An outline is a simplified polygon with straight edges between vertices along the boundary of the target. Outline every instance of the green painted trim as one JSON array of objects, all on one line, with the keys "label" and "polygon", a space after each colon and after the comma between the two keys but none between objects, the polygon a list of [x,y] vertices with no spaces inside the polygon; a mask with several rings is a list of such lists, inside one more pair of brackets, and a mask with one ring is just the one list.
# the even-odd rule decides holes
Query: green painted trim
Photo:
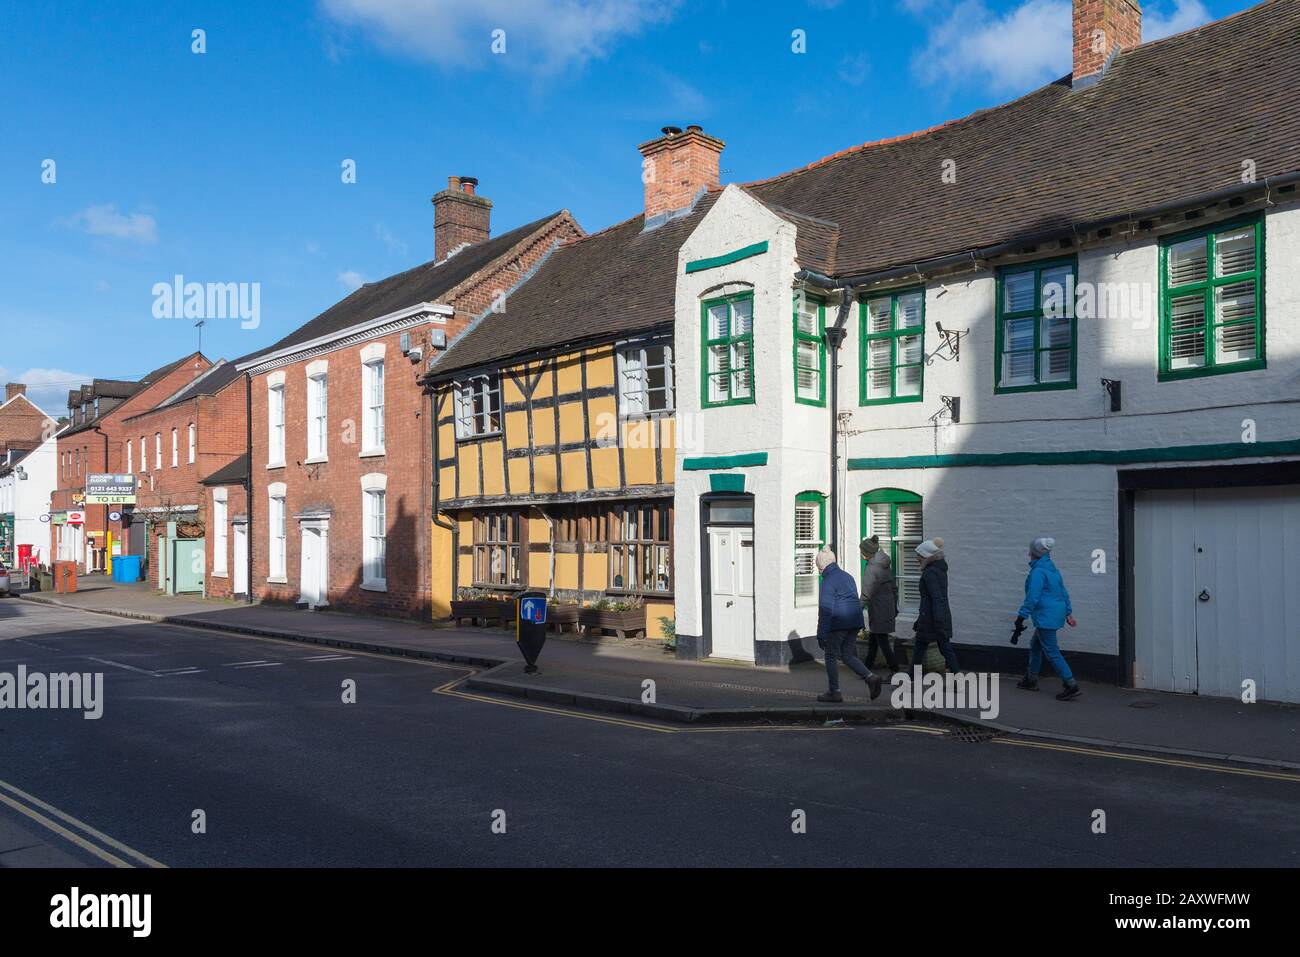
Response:
[{"label": "green painted trim", "polygon": [[1029,465],[1113,464],[1233,459],[1287,455],[1300,455],[1300,439],[1270,442],[1217,444],[1119,450],[1081,450],[1061,452],[997,453],[979,453],[881,458],[851,458],[848,462],[848,470],[931,468],[948,467],[1011,467]]},{"label": "green painted trim", "polygon": [[723,266],[768,252],[768,241],[762,241],[719,256],[687,262],[685,272],[689,274]]},{"label": "green painted trim", "polygon": [[[817,333],[813,335],[802,333],[799,328],[799,293],[795,293],[793,304],[793,329],[794,333],[793,364],[796,403],[820,407],[824,407],[826,403],[826,374],[827,370],[825,328],[825,298],[804,293],[806,301],[818,307]],[[818,398],[806,398],[799,394],[799,347],[801,342],[816,342],[818,346],[818,364],[817,368],[819,391]]]},{"label": "green painted trim", "polygon": [[918,494],[901,489],[893,488],[880,488],[862,494],[862,504],[871,504],[888,503],[895,504],[918,504],[922,502],[922,497]]},{"label": "green painted trim", "polygon": [[715,492],[734,492],[741,493],[745,492],[746,475],[742,474],[716,474],[710,475],[710,491]]},{"label": "green painted trim", "polygon": [[683,460],[682,467],[684,471],[699,471],[722,470],[755,466],[765,466],[768,461],[768,452],[754,452],[723,456],[718,456],[687,458]]},{"label": "green painted trim", "polygon": [[[993,377],[995,395],[1045,391],[1072,390],[1077,388],[1078,330],[1077,304],[1078,262],[1075,256],[1038,261],[1000,268],[995,274],[994,370]],[[1065,265],[1071,266],[1077,301],[1071,312],[1077,313],[1071,316],[1071,360],[1070,377],[1068,381],[1041,382],[1041,354],[1044,350],[1041,343],[1043,309],[1042,302],[1042,272],[1046,269]],[[1006,386],[1001,384],[1004,324],[1009,320],[1034,318],[1034,384]],[[1004,313],[1004,284],[1007,276],[1027,272],[1034,273],[1034,309],[1015,313]]]},{"label": "green painted trim", "polygon": [[[924,394],[926,305],[926,287],[922,285],[905,288],[868,297],[858,303],[859,339],[859,406],[867,406],[888,405],[922,401]],[[918,395],[897,395],[898,357],[898,342],[900,338],[919,334],[921,341],[921,362],[913,364],[920,370],[921,380]],[[890,396],[872,399],[868,397],[868,382],[869,342],[887,340],[891,343],[891,375]],[[918,293],[921,298],[921,321],[920,326],[901,330],[898,325],[898,301],[901,297]],[[875,300],[890,298],[890,328],[889,332],[869,333],[869,303]]]},{"label": "green painted trim", "polygon": [[[1265,219],[1261,213],[1226,222],[1208,225],[1161,239],[1159,255],[1160,288],[1158,349],[1159,355],[1157,382],[1164,382],[1267,368],[1265,314]],[[1220,364],[1217,358],[1216,331],[1222,324],[1215,324],[1214,295],[1216,288],[1246,282],[1253,282],[1255,289],[1255,321],[1258,358]],[[1179,296],[1199,294],[1203,297],[1204,366],[1175,370],[1171,369],[1171,316],[1173,300]],[[1227,278],[1216,277],[1214,268],[1217,234],[1247,227],[1255,227],[1256,264],[1254,272],[1236,274]],[[1170,246],[1203,237],[1207,244],[1207,277],[1205,281],[1171,288],[1168,284],[1168,250]]]}]

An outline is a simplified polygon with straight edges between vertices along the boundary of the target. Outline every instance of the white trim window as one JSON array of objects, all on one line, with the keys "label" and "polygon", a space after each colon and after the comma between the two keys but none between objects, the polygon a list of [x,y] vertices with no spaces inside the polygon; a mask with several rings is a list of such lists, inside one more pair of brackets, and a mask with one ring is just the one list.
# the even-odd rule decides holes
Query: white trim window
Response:
[{"label": "white trim window", "polygon": [[194,464],[196,460],[197,442],[196,424],[190,423],[188,427],[188,464]]},{"label": "white trim window", "polygon": [[226,488],[218,488],[213,491],[213,516],[212,520],[213,542],[212,575],[224,577],[228,574],[227,556],[228,546],[228,494]]},{"label": "white trim window", "polygon": [[308,377],[307,384],[308,408],[308,460],[323,460],[327,458],[328,446],[327,440],[328,426],[328,375],[325,371]]},{"label": "white trim window", "polygon": [[139,469],[142,474],[148,472],[147,459],[147,445],[145,437],[141,436],[139,440]]},{"label": "white trim window", "polygon": [[817,606],[819,599],[819,573],[816,566],[816,556],[823,545],[825,499],[818,493],[803,493],[797,498],[795,508],[795,607]]},{"label": "white trim window", "polygon": [[501,412],[501,389],[499,372],[486,375],[481,375],[455,384],[456,408],[456,438],[463,439],[498,433],[502,429]]},{"label": "white trim window", "polygon": [[276,467],[283,466],[285,461],[285,388],[282,381],[268,385],[268,467]]},{"label": "white trim window", "polygon": [[382,474],[370,474],[362,477],[362,494],[363,542],[362,587],[367,589],[386,590],[386,476]]},{"label": "white trim window", "polygon": [[130,440],[127,440],[126,445],[126,472],[129,474],[134,472],[133,463],[133,446]]},{"label": "white trim window", "polygon": [[365,362],[362,366],[363,428],[362,454],[383,453],[385,446],[385,424],[384,417],[385,395],[385,364],[382,357],[377,359]]},{"label": "white trim window", "polygon": [[674,379],[672,346],[666,342],[623,347],[618,353],[619,387],[619,410],[623,416],[635,416],[674,411]]},{"label": "white trim window", "polygon": [[155,470],[162,470],[162,441],[160,432],[155,432]]},{"label": "white trim window", "polygon": [[286,549],[287,549],[285,484],[276,483],[269,487],[269,517],[268,522],[269,554],[268,578],[284,584],[287,574]]},{"label": "white trim window", "polygon": [[171,467],[176,468],[179,462],[178,429],[174,427],[171,431]]}]

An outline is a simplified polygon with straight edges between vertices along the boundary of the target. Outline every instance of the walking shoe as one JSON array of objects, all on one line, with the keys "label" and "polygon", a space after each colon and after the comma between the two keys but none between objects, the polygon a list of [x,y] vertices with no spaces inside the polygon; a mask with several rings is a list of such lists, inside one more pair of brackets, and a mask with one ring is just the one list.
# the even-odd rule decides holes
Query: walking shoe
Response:
[{"label": "walking shoe", "polygon": [[1020,689],[1032,691],[1038,690],[1038,683],[1037,678],[1027,675],[1017,682],[1016,687]]},{"label": "walking shoe", "polygon": [[1072,682],[1064,687],[1061,692],[1056,695],[1056,700],[1071,700],[1081,695],[1081,690],[1077,684]]},{"label": "walking shoe", "polygon": [[829,691],[818,696],[817,701],[821,703],[842,703],[843,699],[841,694],[838,692],[829,692]]},{"label": "walking shoe", "polygon": [[871,674],[864,679],[868,685],[870,692],[870,699],[874,701],[880,694],[882,689],[882,680],[878,675]]}]

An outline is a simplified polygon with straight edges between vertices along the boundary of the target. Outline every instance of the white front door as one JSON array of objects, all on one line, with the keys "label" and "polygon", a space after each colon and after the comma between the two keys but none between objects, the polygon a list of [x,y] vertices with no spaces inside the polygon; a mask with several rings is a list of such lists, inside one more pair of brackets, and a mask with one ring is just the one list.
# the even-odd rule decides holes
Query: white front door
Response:
[{"label": "white front door", "polygon": [[248,589],[247,542],[247,525],[242,523],[232,525],[233,571],[233,594],[246,594]]},{"label": "white front door", "polygon": [[301,530],[301,549],[300,594],[299,601],[305,603],[310,607],[317,607],[326,605],[327,582],[326,571],[328,562],[327,549],[327,534],[324,528],[316,525],[302,525]]},{"label": "white front door", "polygon": [[1140,687],[1240,698],[1245,680],[1253,681],[1258,699],[1300,702],[1300,605],[1295,600],[1293,583],[1300,580],[1300,486],[1184,490],[1138,493],[1135,506],[1135,638],[1136,684]]},{"label": "white front door", "polygon": [[750,661],[754,660],[753,547],[753,529],[745,527],[709,527],[708,532],[710,559],[711,657]]}]

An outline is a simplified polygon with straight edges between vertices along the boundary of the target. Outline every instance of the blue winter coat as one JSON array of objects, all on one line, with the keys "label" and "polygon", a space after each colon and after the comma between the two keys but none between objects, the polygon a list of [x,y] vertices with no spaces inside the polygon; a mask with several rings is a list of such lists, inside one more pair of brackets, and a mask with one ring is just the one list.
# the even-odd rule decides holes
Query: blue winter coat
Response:
[{"label": "blue winter coat", "polygon": [[1071,602],[1062,577],[1048,553],[1030,562],[1030,570],[1025,582],[1025,600],[1018,613],[1020,617],[1031,618],[1036,627],[1049,630],[1057,630],[1066,625],[1066,617],[1072,614]]},{"label": "blue winter coat", "polygon": [[823,642],[830,632],[846,630],[860,631],[865,627],[864,617],[856,583],[851,574],[839,567],[836,562],[826,567],[822,573],[820,588],[817,639]]}]

